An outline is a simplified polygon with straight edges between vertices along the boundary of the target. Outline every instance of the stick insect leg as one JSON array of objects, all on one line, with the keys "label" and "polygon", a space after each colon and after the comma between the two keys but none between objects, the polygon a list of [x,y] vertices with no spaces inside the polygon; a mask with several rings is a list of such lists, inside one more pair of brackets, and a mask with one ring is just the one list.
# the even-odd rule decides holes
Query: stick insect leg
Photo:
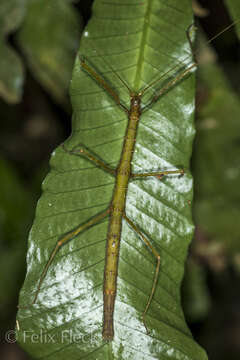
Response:
[{"label": "stick insect leg", "polygon": [[46,276],[48,270],[53,261],[55,256],[61,247],[65,245],[67,242],[71,240],[79,234],[90,227],[97,224],[109,214],[109,209],[108,209],[98,214],[85,223],[83,224],[82,224],[72,231],[68,233],[59,239],[49,258],[47,263],[44,268],[39,280],[38,286],[33,300],[28,306],[19,306],[19,308],[26,308],[35,304],[37,300],[38,295],[40,291],[42,283]]},{"label": "stick insect leg", "polygon": [[72,154],[86,157],[86,158],[92,162],[98,167],[102,168],[112,175],[116,176],[115,175],[116,173],[114,169],[110,168],[105,162],[99,159],[98,159],[83,147],[78,148],[80,149],[74,148],[76,149],[69,150],[65,148],[64,144],[62,144],[62,147],[64,151],[70,154]]},{"label": "stick insect leg", "polygon": [[164,176],[172,174],[178,174],[183,175],[184,173],[184,169],[179,169],[181,170],[173,170],[157,172],[152,172],[136,174],[132,174],[131,177],[134,179],[149,177],[156,177],[160,179],[162,179]]},{"label": "stick insect leg", "polygon": [[[173,79],[171,80],[164,86],[159,91],[142,110],[143,113],[150,106],[159,99],[159,97],[163,95],[165,93],[173,86],[178,82],[182,80],[193,68],[197,66],[197,63],[194,52],[194,48],[193,43],[191,39],[190,32],[194,24],[191,24],[188,28],[186,32],[186,35],[191,49],[194,62],[177,76]],[[147,88],[142,91],[142,94],[150,87],[148,86]]]},{"label": "stick insect leg", "polygon": [[79,56],[81,66],[90,76],[94,78],[97,83],[106,90],[109,95],[110,95],[117,105],[121,107],[127,114],[129,113],[128,109],[122,104],[118,95],[109,85],[105,80],[101,77],[86,63],[84,58],[81,56]]},{"label": "stick insect leg", "polygon": [[157,251],[152,245],[149,241],[142,233],[132,221],[124,214],[123,216],[124,218],[130,226],[139,236],[144,242],[148,247],[156,258],[157,259],[157,263],[154,276],[153,283],[150,295],[149,296],[148,301],[144,310],[142,317],[143,321],[147,334],[149,333],[146,323],[145,317],[150,305],[153,298],[155,292],[158,279],[159,272],[160,266],[160,255]]},{"label": "stick insect leg", "polygon": [[195,64],[197,64],[196,56],[194,55],[196,55],[194,51],[194,46],[193,42],[191,38],[191,30],[195,28],[196,30],[194,23],[190,25],[189,25],[186,31],[186,35],[189,43],[190,49],[191,47],[192,54]]},{"label": "stick insect leg", "polygon": [[195,61],[194,63],[190,65],[190,66],[177,76],[173,79],[171,80],[164,86],[160,90],[151,100],[142,110],[142,112],[143,112],[159,99],[159,97],[163,95],[165,93],[173,86],[178,82],[182,80],[193,68],[197,66],[197,64]]}]

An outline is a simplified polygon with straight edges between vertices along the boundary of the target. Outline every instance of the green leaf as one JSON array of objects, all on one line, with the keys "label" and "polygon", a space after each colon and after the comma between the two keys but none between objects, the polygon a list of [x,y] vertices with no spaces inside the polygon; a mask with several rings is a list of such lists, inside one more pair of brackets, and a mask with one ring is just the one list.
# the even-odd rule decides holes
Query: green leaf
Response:
[{"label": "green leaf", "polygon": [[[195,194],[194,217],[197,225],[208,241],[196,243],[196,253],[200,254],[216,272],[223,270],[232,259],[237,265],[239,253],[239,237],[240,225],[236,220],[240,215],[238,190],[240,178],[239,158],[240,154],[239,147],[239,133],[240,129],[239,118],[240,104],[238,90],[239,83],[238,78],[239,67],[237,61],[224,63],[223,69],[217,65],[217,57],[205,43],[201,40],[200,69],[198,75],[199,95],[202,100],[198,108],[197,129],[197,136],[195,142],[193,157],[193,172],[195,180]],[[225,1],[233,20],[237,21],[235,28],[239,31],[240,7],[239,1],[230,0]],[[230,49],[231,45],[237,47],[226,32],[226,38],[223,42],[222,48],[226,47]],[[219,41],[223,40],[219,36]]]},{"label": "green leaf", "polygon": [[17,38],[20,46],[26,57],[33,74],[42,85],[55,99],[63,105],[66,105],[66,95],[69,84],[74,58],[79,42],[82,25],[82,20],[72,6],[65,0],[55,0],[49,4],[49,0],[29,0],[28,4],[27,13],[20,31]]},{"label": "green leaf", "polygon": [[[142,320],[142,315],[151,291],[156,262],[154,256],[123,220],[116,300],[114,315],[115,336],[113,342],[107,343],[102,341],[103,298],[102,293],[106,242],[108,221],[104,221],[76,237],[58,253],[45,279],[36,304],[19,311],[18,318],[20,329],[18,336],[21,345],[34,357],[45,359],[161,359],[202,360],[207,358],[205,352],[195,343],[185,322],[180,300],[180,287],[183,276],[185,259],[193,231],[191,217],[192,179],[189,171],[183,176],[169,176],[160,181],[156,177],[129,183],[126,205],[126,213],[145,234],[161,256],[161,265],[157,288],[146,318],[149,334],[147,335]],[[97,73],[105,78],[119,93],[123,103],[129,106],[129,94],[104,61],[102,55],[111,66],[134,90],[138,90],[175,66],[174,70],[153,87],[152,92],[156,92],[191,62],[190,51],[185,32],[192,20],[191,8],[187,0],[181,1],[181,7],[178,0],[164,1],[97,1],[93,4],[92,18],[84,32],[80,52]],[[28,264],[27,274],[20,298],[20,304],[24,305],[32,301],[40,275],[59,237],[108,207],[111,201],[114,185],[114,178],[82,157],[68,154],[60,146],[52,155],[50,172],[43,184],[43,194],[37,206],[36,218],[29,237]],[[174,169],[179,165],[188,169],[193,137],[194,77],[190,74],[167,92],[149,109],[141,115],[133,161],[133,171],[139,173],[153,170]],[[71,98],[74,110],[72,135],[65,145],[70,149],[81,143],[114,168],[119,161],[128,117],[95,81],[81,69],[77,57],[71,87]],[[142,99],[145,105],[150,94]]]},{"label": "green leaf", "polygon": [[0,6],[0,76],[0,95],[6,102],[11,103],[16,103],[21,101],[23,86],[24,76],[24,72],[21,60],[14,50],[9,46],[7,45],[6,40],[7,35],[8,35],[17,29],[21,23],[24,17],[25,11],[25,0],[2,0]]},{"label": "green leaf", "polygon": [[24,76],[24,72],[21,60],[14,50],[5,44],[5,42],[0,40],[0,54],[4,54],[4,56],[0,56],[0,94],[7,103],[13,104],[17,103],[21,101],[22,95]]},{"label": "green leaf", "polygon": [[198,135],[195,142],[194,163],[195,184],[196,188],[195,216],[196,221],[200,228],[208,234],[216,241],[221,242],[228,252],[232,252],[239,251],[239,237],[240,225],[236,220],[240,216],[238,188],[239,189],[240,174],[239,159],[240,155],[239,142],[239,137],[240,127],[239,120],[240,104],[239,99],[229,85],[221,69],[213,64],[205,64],[199,72],[199,81],[201,81],[203,91],[207,96],[203,105],[200,109],[198,121]]},{"label": "green leaf", "polygon": [[18,290],[24,277],[24,261],[26,246],[23,246],[23,242],[29,228],[29,219],[33,205],[29,193],[25,189],[21,182],[17,173],[12,166],[10,166],[9,161],[7,161],[0,156],[0,170],[1,176],[0,199],[0,283],[4,291],[1,292],[0,297],[0,301],[1,305],[0,310],[0,317],[2,326],[5,327],[4,322],[12,316],[12,306],[11,306],[16,299]]},{"label": "green leaf", "polygon": [[225,2],[231,15],[233,20],[237,22],[236,25],[235,25],[238,36],[240,39],[240,21],[239,23],[240,17],[240,4],[238,0],[225,0]]},{"label": "green leaf", "polygon": [[186,316],[188,321],[194,322],[198,322],[204,319],[207,315],[210,309],[211,303],[210,297],[207,285],[206,273],[206,269],[191,258],[187,262],[186,270],[184,278],[183,287],[183,303],[185,316]]}]

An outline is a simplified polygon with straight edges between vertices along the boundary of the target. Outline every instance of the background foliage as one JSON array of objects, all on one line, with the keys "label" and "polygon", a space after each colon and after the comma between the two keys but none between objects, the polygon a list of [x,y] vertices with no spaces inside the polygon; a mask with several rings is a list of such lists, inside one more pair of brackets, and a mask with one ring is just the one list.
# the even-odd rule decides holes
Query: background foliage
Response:
[{"label": "background foliage", "polygon": [[[35,202],[40,193],[40,184],[47,171],[49,152],[70,134],[70,109],[67,91],[75,52],[78,46],[83,21],[87,22],[90,12],[90,2],[54,1],[54,5],[42,7],[43,1],[32,1],[29,7],[24,0],[7,0],[0,5],[0,25],[1,29],[0,44],[1,58],[0,62],[1,126],[1,188],[0,192],[1,278],[1,285],[4,290],[1,295],[1,313],[2,333],[14,326],[14,322],[18,291],[23,279],[25,266],[26,237],[33,215]],[[235,80],[239,67],[238,49],[236,33],[231,32],[220,38],[217,49],[222,67],[216,65],[217,57],[202,44],[199,56],[201,67],[199,74],[197,127],[198,131],[192,163],[195,176],[195,203],[194,214],[197,226],[196,236],[189,259],[183,289],[185,312],[195,338],[208,351],[210,359],[237,359],[239,351],[238,333],[240,316],[238,307],[240,258],[239,245],[239,202],[237,197],[240,173],[239,164],[239,123],[238,119],[239,107],[238,85]],[[195,12],[202,16],[203,27],[210,27],[210,37],[226,25],[226,12],[232,20],[240,17],[239,8],[236,1],[227,1],[224,9],[219,3],[207,12],[203,1],[203,8],[195,7]],[[2,354],[7,359],[11,350],[18,359],[24,356],[16,346],[2,343]],[[219,23],[212,30],[213,18],[219,19]],[[47,10],[43,17],[37,16],[43,8]],[[48,36],[42,39],[44,33],[43,29],[47,29]],[[205,24],[210,16],[210,26]]]}]

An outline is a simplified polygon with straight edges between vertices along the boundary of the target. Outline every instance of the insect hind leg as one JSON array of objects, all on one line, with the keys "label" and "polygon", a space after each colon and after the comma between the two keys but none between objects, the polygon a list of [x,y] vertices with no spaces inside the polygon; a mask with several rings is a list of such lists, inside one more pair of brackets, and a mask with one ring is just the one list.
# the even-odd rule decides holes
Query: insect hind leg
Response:
[{"label": "insect hind leg", "polygon": [[89,219],[86,223],[80,225],[76,228],[63,236],[58,240],[49,258],[47,263],[44,268],[41,274],[38,284],[34,297],[33,301],[28,305],[21,305],[17,307],[21,308],[27,308],[35,304],[37,300],[42,284],[47,274],[48,270],[52,263],[56,255],[62,246],[63,246],[68,242],[84,231],[95,225],[105,218],[110,212],[109,208]]},{"label": "insect hind leg", "polygon": [[152,288],[146,305],[144,311],[142,315],[142,319],[146,330],[147,335],[149,332],[146,322],[146,315],[152,301],[156,288],[159,274],[160,264],[160,255],[150,242],[145,236],[131,220],[124,213],[123,217],[127,222],[132,229],[136,232],[143,241],[154,255],[157,261],[153,282]]}]

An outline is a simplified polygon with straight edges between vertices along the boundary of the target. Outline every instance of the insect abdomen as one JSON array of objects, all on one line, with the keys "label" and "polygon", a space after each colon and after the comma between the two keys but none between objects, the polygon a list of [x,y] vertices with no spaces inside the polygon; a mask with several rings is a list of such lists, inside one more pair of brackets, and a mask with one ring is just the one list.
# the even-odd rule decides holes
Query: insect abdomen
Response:
[{"label": "insect abdomen", "polygon": [[119,249],[121,233],[123,207],[116,208],[114,205],[114,198],[113,200],[111,210],[111,215],[108,233],[106,251],[106,258],[104,278],[104,305],[103,328],[103,339],[108,341],[113,339],[114,332],[113,327],[113,316],[116,293],[117,272],[118,268]]},{"label": "insect abdomen", "polygon": [[111,209],[109,226],[108,230],[106,250],[106,258],[104,276],[104,304],[103,327],[103,340],[110,341],[113,339],[114,334],[113,317],[117,283],[118,262],[120,246],[122,223],[123,214],[125,213],[126,198],[129,180],[131,176],[131,163],[134,149],[137,127],[140,114],[140,106],[136,106],[132,105],[129,114],[129,120],[120,161],[117,170],[116,181],[112,200],[110,208]]}]

